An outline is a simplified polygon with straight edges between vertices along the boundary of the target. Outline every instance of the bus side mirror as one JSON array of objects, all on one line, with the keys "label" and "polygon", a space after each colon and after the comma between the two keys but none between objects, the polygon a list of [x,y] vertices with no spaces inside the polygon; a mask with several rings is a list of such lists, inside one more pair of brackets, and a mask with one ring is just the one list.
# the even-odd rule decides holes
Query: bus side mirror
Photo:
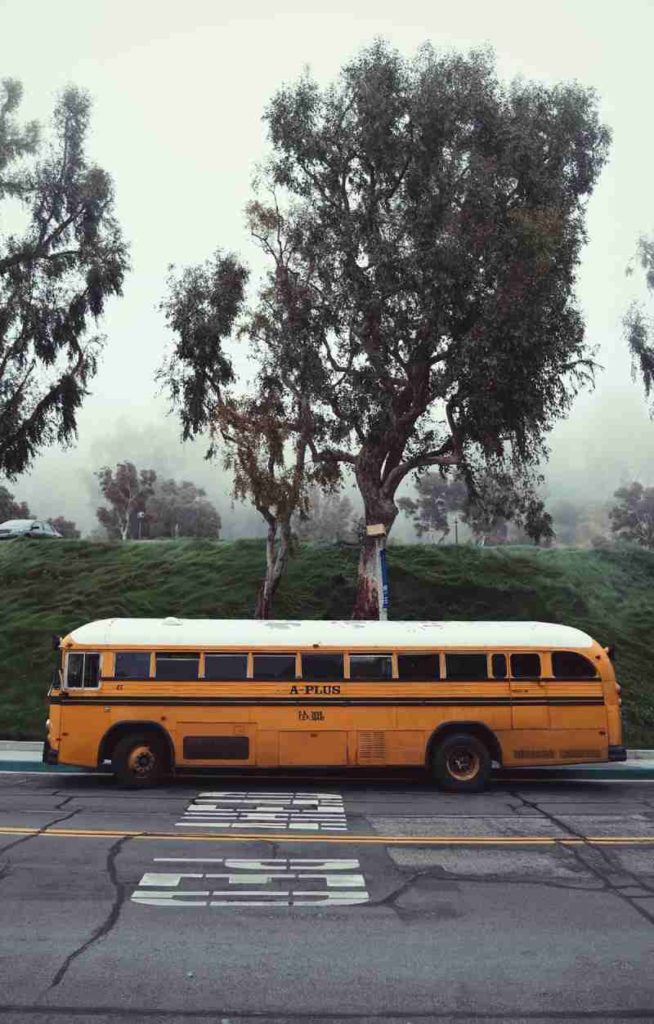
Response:
[{"label": "bus side mirror", "polygon": [[51,644],[53,650],[59,650],[61,643],[61,636],[53,634],[51,638]]},{"label": "bus side mirror", "polygon": [[612,663],[615,661],[615,656],[616,650],[614,644],[610,644],[604,648],[608,657]]}]

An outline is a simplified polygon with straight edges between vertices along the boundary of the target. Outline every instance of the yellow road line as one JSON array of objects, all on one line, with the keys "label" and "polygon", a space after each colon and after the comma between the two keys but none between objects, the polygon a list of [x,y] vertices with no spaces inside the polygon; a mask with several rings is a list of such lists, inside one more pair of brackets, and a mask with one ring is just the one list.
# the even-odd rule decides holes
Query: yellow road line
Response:
[{"label": "yellow road line", "polygon": [[328,836],[320,834],[292,835],[285,833],[222,834],[204,833],[197,834],[145,832],[132,830],[70,829],[52,827],[44,830],[17,826],[0,826],[0,835],[48,836],[66,838],[131,838],[141,840],[151,840],[237,843],[254,842],[384,845],[440,845],[507,846],[582,845],[586,843],[597,845],[654,845],[654,836],[588,836],[584,837],[550,836],[420,836],[358,835]]}]

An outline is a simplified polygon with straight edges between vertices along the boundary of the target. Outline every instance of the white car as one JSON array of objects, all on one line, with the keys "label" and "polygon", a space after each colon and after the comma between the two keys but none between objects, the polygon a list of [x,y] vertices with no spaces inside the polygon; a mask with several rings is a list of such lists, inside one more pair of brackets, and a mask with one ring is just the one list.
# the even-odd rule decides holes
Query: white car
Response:
[{"label": "white car", "polygon": [[62,538],[62,535],[47,522],[28,519],[15,519],[8,520],[0,524],[0,540],[4,540],[22,536],[24,537],[53,539]]}]

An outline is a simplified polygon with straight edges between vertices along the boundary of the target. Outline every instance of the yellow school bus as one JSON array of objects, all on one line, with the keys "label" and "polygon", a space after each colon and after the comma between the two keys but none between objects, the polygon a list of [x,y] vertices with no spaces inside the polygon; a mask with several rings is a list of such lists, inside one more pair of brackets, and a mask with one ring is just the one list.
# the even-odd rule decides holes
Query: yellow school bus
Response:
[{"label": "yellow school bus", "polygon": [[81,626],[59,641],[62,663],[50,692],[44,762],[92,768],[110,763],[120,783],[133,786],[151,785],[174,771],[193,768],[425,766],[444,789],[476,792],[484,787],[494,762],[506,767],[624,760],[619,691],[609,650],[575,627],[539,622],[440,622],[185,620],[171,617],[163,619],[108,619]]}]

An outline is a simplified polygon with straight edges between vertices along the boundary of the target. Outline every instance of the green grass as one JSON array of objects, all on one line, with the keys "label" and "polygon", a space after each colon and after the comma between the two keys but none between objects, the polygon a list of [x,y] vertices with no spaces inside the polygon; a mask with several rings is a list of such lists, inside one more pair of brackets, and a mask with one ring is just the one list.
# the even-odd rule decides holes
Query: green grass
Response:
[{"label": "green grass", "polygon": [[[258,541],[221,542],[192,540],[138,543],[42,542],[19,540],[0,543],[0,737],[22,739],[41,738],[45,713],[45,694],[54,663],[49,635],[62,634],[87,621],[111,616],[250,617],[264,562],[263,543]],[[603,643],[617,643],[619,680],[622,684],[628,744],[654,747],[654,553],[626,546],[600,550],[402,546],[390,546],[391,616],[397,619],[536,619],[562,622],[583,628]],[[274,604],[276,618],[348,618],[353,602],[357,551],[340,546],[305,544],[295,553]]]}]

